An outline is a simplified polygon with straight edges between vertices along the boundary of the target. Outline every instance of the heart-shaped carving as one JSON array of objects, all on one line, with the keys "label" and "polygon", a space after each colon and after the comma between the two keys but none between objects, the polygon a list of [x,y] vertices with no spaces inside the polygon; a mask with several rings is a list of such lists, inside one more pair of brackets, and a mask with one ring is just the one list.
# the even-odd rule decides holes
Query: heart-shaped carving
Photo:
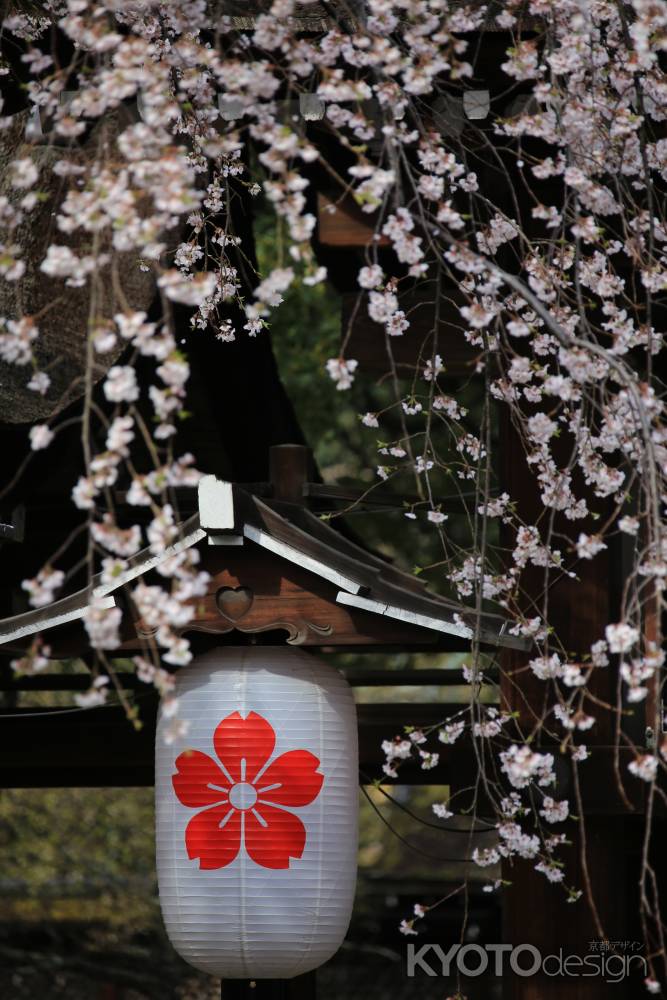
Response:
[{"label": "heart-shaped carving", "polygon": [[216,596],[216,602],[218,609],[223,616],[231,621],[236,621],[243,617],[250,609],[253,603],[254,597],[253,591],[249,587],[242,586],[236,588],[228,587],[224,587],[217,591]]}]

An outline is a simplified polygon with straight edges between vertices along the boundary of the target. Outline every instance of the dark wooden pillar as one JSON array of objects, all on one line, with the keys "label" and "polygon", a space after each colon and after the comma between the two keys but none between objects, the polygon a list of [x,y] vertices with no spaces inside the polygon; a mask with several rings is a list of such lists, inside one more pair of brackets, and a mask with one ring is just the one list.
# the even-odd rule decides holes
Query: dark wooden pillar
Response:
[{"label": "dark wooden pillar", "polygon": [[316,994],[316,973],[313,972],[287,980],[231,980],[223,981],[221,985],[221,1000],[315,1000]]},{"label": "dark wooden pillar", "polygon": [[269,454],[270,477],[274,499],[297,503],[304,503],[304,486],[308,480],[311,462],[310,450],[306,446],[295,444],[284,444],[271,446]]},{"label": "dark wooden pillar", "polygon": [[[503,877],[513,884],[503,891],[503,941],[512,945],[531,944],[543,955],[573,955],[585,958],[597,952],[599,940],[637,940],[636,909],[633,892],[641,833],[641,818],[628,811],[616,793],[611,748],[615,737],[613,714],[588,702],[586,710],[597,718],[594,728],[578,735],[578,742],[586,743],[592,757],[579,765],[585,822],[569,821],[566,828],[554,827],[554,833],[564,828],[572,844],[555,852],[566,865],[565,884],[585,891],[580,901],[569,904],[564,890],[533,870],[535,862],[520,860],[504,864]],[[552,571],[549,581],[549,620],[572,662],[580,662],[592,643],[604,636],[604,626],[615,619],[612,576],[616,570],[608,550],[577,565],[577,581]],[[518,976],[507,973],[503,980],[503,1000],[607,1000],[611,993],[619,1000],[639,995],[643,986],[635,979],[611,984],[602,976]],[[525,667],[530,656],[506,650],[502,658],[501,692],[504,708],[517,713],[525,736],[533,732],[548,706],[548,686]],[[548,523],[550,512],[545,512],[519,441],[507,414],[501,415],[501,452],[502,486],[517,502],[519,514],[527,524]],[[558,799],[568,798],[571,814],[580,815],[570,753],[561,754],[557,742],[541,746],[538,739],[533,748],[554,754],[559,786],[545,791]],[[588,686],[595,696],[612,705],[616,702],[614,667],[596,669]],[[525,591],[538,603],[545,584],[544,568],[530,566],[522,578]],[[553,527],[572,537],[573,525],[556,519]],[[592,524],[579,522],[576,530],[595,532]],[[562,533],[553,543],[556,548],[564,549]],[[561,732],[551,715],[549,728]],[[588,887],[594,904],[585,898]],[[525,607],[530,617],[539,612]]]}]

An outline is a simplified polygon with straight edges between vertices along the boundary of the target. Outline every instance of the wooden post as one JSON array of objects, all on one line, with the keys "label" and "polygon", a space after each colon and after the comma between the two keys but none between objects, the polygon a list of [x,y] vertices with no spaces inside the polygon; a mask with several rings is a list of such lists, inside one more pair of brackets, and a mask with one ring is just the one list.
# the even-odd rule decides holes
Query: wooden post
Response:
[{"label": "wooden post", "polygon": [[[613,795],[614,783],[608,747],[614,742],[613,719],[602,710],[594,728],[585,734],[592,759],[580,764],[582,783],[586,780],[585,768],[598,767],[603,786],[598,797],[608,814],[585,815],[585,825],[570,821],[567,832],[571,845],[557,852],[566,865],[566,884],[585,890],[588,878],[596,908],[591,907],[584,897],[570,905],[561,886],[553,885],[533,870],[535,862],[517,860],[503,865],[503,877],[512,883],[503,893],[503,943],[515,945],[530,944],[543,955],[576,955],[584,959],[595,954],[600,940],[638,939],[637,927],[633,927],[632,881],[640,839],[640,820],[623,814]],[[549,599],[550,623],[575,660],[603,635],[605,623],[615,620],[611,587],[611,561],[608,550],[577,566],[578,580],[561,579],[551,585]],[[603,975],[570,977],[560,975],[523,977],[506,973],[503,982],[503,1000],[608,1000],[611,990]],[[501,693],[503,707],[518,714],[525,732],[530,733],[545,709],[545,686],[526,667],[528,655],[506,650],[502,660]],[[507,413],[501,418],[501,450],[502,486],[517,503],[519,515],[529,524],[535,524],[544,509],[534,479],[526,466],[522,447]],[[559,785],[552,793],[557,799],[568,798],[571,812],[578,814],[571,760],[554,745],[548,748],[555,756]],[[615,679],[611,667],[595,672],[588,689],[605,702],[615,703]],[[529,567],[523,579],[525,590],[537,598],[544,586],[544,568]],[[614,997],[633,998],[642,987],[632,979],[614,984]]]},{"label": "wooden post", "polygon": [[288,1000],[286,991],[288,980],[228,980],[221,983],[221,1000]]},{"label": "wooden post", "polygon": [[269,454],[270,472],[270,480],[273,487],[273,494],[275,499],[295,503],[304,504],[304,487],[308,480],[310,461],[310,450],[303,445],[291,444],[271,446]]},{"label": "wooden post", "polygon": [[287,980],[262,979],[254,980],[229,980],[221,982],[221,1000],[316,1000],[316,973],[315,971]]}]

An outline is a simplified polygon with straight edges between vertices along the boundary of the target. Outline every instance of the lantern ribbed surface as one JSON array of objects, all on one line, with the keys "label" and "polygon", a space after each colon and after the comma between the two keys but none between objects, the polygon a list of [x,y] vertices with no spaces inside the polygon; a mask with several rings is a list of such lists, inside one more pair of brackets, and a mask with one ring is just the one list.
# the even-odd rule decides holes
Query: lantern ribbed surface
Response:
[{"label": "lantern ribbed surface", "polygon": [[160,901],[167,932],[176,951],[194,967],[223,979],[291,978],[316,968],[333,955],[343,941],[349,922],[356,883],[358,785],[357,713],[351,688],[336,670],[304,652],[286,647],[226,647],[201,655],[177,673],[178,717],[189,722],[187,735],[168,746],[162,736],[170,720],[159,714],[156,747],[156,849]]}]

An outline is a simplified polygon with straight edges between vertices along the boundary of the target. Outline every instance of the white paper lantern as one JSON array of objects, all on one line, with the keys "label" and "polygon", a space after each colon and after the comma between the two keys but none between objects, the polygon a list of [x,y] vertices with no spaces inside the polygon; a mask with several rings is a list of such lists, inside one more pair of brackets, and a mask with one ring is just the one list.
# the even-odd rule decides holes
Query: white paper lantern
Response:
[{"label": "white paper lantern", "polygon": [[187,735],[170,746],[163,739],[169,720],[159,713],[156,749],[156,819],[157,869],[161,907],[169,938],[180,955],[196,968],[223,979],[292,978],[315,968],[332,956],[341,944],[349,923],[356,881],[358,786],[357,714],[351,689],[337,671],[304,652],[285,647],[226,647],[202,655],[177,673],[178,717],[189,722]]}]

